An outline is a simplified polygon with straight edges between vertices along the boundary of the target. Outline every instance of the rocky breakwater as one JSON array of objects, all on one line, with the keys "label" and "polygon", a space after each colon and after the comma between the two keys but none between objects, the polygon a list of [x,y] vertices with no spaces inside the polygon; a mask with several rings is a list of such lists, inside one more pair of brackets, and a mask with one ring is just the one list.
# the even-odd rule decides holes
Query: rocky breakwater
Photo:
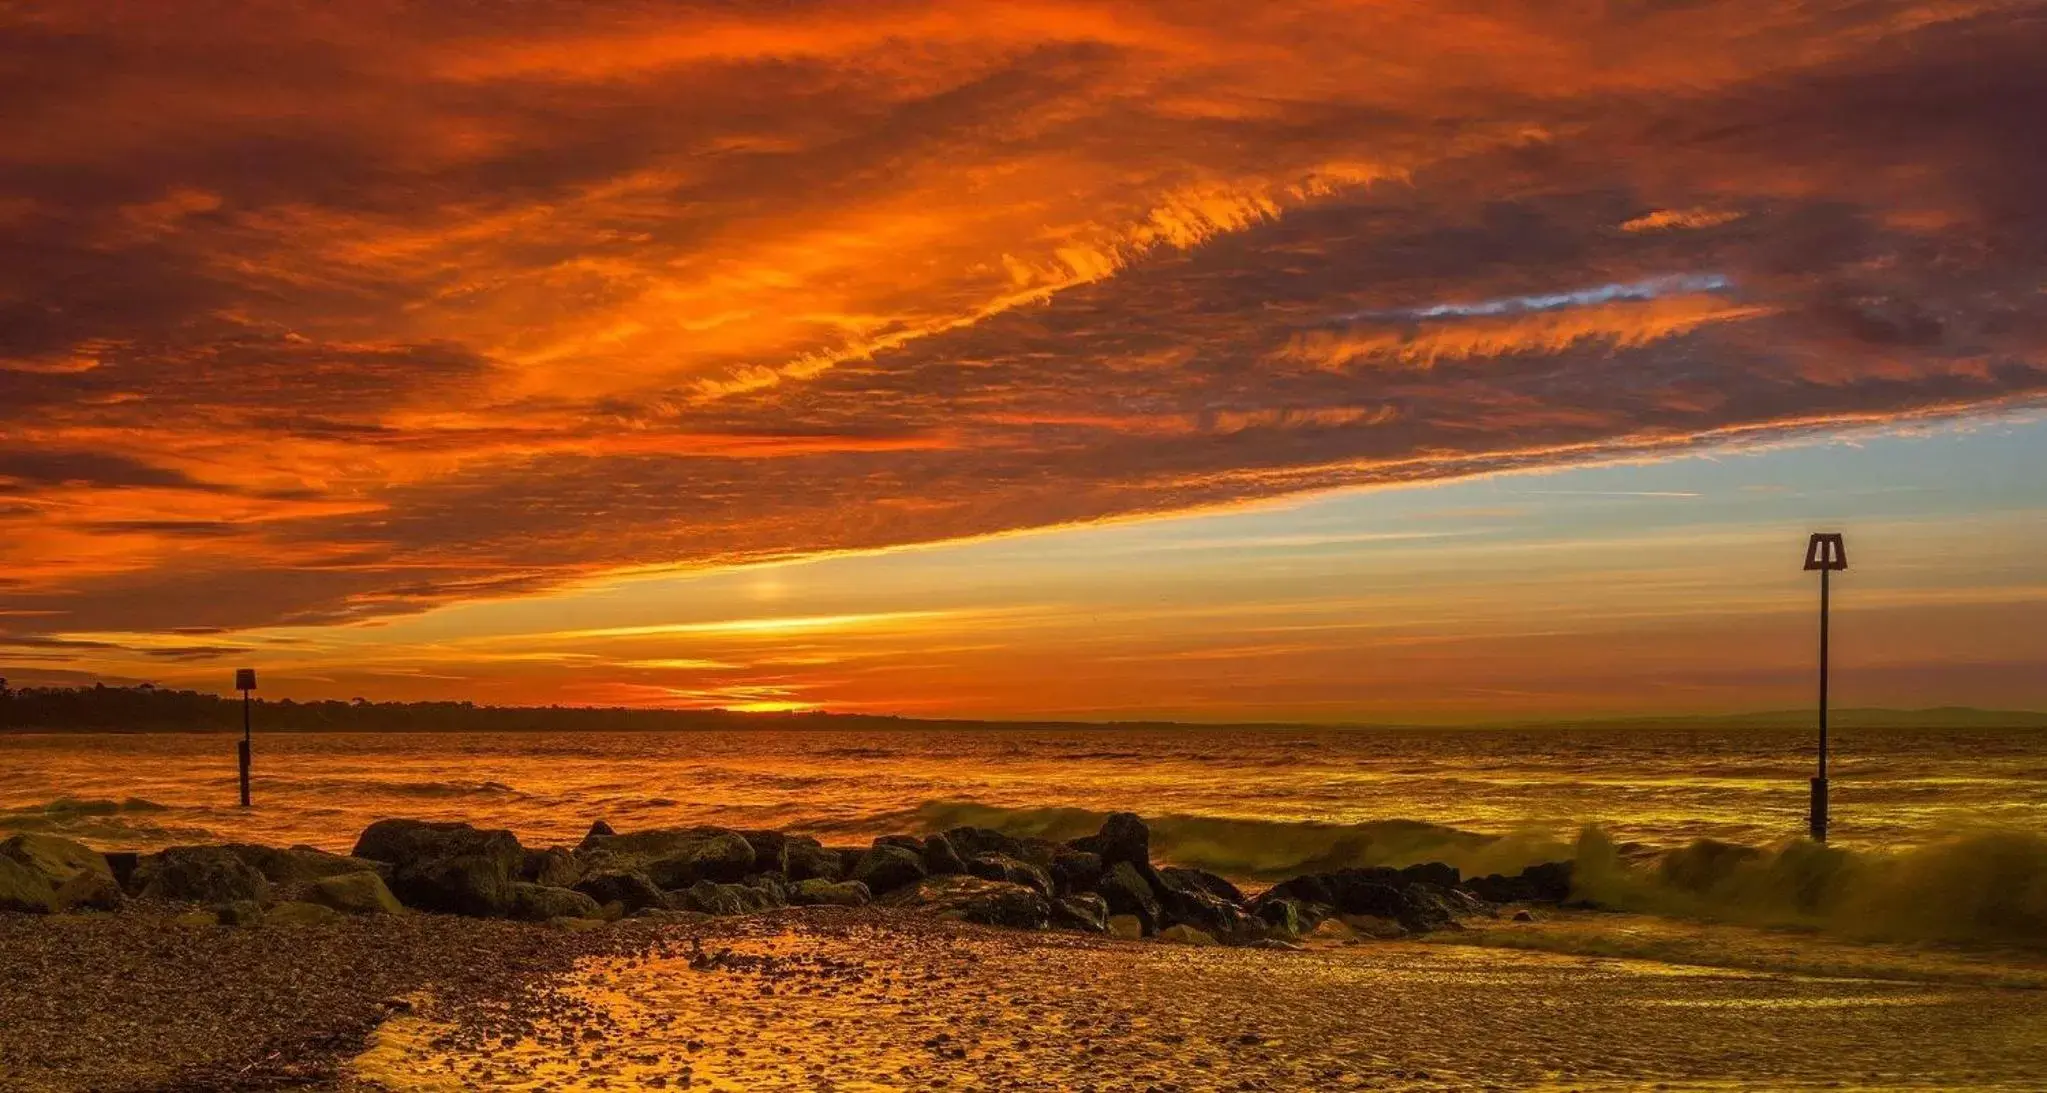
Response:
[{"label": "rocky breakwater", "polygon": [[924,835],[887,835],[864,847],[827,847],[814,838],[778,831],[688,827],[618,833],[600,820],[575,847],[527,848],[510,831],[482,829],[463,823],[392,819],[370,825],[347,856],[302,846],[282,849],[242,844],[172,848],[155,854],[105,854],[51,835],[24,834],[0,842],[0,911],[118,910],[131,902],[187,905],[189,917],[235,925],[317,923],[347,916],[411,911],[552,923],[576,929],[620,918],[680,920],[764,912],[792,906],[879,907],[1016,929],[1054,928],[1202,944],[1286,944],[1305,937],[1385,937],[1453,928],[1461,918],[1496,915],[1503,904],[1560,902],[1570,898],[1570,863],[1545,863],[1513,875],[1466,879],[1442,864],[1344,869],[1289,878],[1252,897],[1215,873],[1152,862],[1149,829],[1134,813],[1116,813],[1094,835],[1061,843],[968,826]]}]

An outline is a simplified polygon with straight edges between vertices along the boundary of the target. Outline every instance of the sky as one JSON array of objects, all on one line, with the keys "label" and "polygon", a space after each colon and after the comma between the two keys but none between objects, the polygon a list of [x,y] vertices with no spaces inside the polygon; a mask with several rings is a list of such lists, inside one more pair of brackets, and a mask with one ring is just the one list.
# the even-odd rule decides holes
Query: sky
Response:
[{"label": "sky", "polygon": [[1197,3],[210,3],[207,12],[84,1],[0,10],[0,671],[15,683],[141,680],[224,691],[236,666],[258,665],[269,697],[438,698],[1005,717],[1424,720],[1737,711],[1810,702],[1816,582],[1797,567],[1809,531],[1842,530],[1853,568],[1837,580],[1837,703],[2047,708],[2047,207],[2047,7],[2035,2]]}]

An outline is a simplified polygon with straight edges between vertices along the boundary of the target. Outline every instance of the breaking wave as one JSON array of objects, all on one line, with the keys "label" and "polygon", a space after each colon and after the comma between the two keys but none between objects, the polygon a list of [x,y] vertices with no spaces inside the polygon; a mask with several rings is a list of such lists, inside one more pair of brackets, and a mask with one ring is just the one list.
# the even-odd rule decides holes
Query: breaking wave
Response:
[{"label": "breaking wave", "polygon": [[1800,839],[1760,848],[1703,839],[1647,860],[1630,861],[1603,831],[1595,827],[1582,831],[1575,852],[1574,894],[1613,909],[1760,925],[1805,927],[1856,938],[2047,946],[2047,836],[2002,829],[1967,832],[1915,847],[1889,852],[1847,851]]}]

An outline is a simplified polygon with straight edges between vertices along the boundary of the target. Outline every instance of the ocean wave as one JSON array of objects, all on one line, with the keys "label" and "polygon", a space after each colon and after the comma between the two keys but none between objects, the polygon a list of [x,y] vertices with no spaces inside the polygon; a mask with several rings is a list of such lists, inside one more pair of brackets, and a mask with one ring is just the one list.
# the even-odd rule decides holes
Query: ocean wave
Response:
[{"label": "ocean wave", "polygon": [[60,797],[44,803],[27,805],[0,811],[0,822],[17,817],[44,816],[63,817],[109,815],[124,813],[168,811],[169,806],[139,797],[130,797],[118,800]]},{"label": "ocean wave", "polygon": [[1772,926],[1796,926],[1867,939],[2007,944],[2047,948],[2047,837],[2028,831],[1986,829],[1956,833],[1934,842],[1896,851],[1855,851],[1833,848],[1801,838],[1761,848],[1702,839],[1646,860],[1629,860],[1600,828],[1584,829],[1574,852],[1576,895],[1616,909]]}]

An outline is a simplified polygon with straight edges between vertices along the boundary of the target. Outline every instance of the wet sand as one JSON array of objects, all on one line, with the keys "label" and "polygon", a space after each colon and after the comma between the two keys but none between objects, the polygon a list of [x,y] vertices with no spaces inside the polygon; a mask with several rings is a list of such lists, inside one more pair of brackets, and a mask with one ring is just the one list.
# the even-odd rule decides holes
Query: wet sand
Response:
[{"label": "wet sand", "polygon": [[[1319,943],[1308,951],[1181,947],[812,910],[673,930],[651,955],[585,960],[576,975],[535,983],[517,1004],[446,1014],[431,1001],[380,1028],[348,1081],[395,1090],[1054,1090],[1121,1091],[1640,1088],[2036,1089],[2047,1087],[2047,991],[1972,982],[1965,959],[1894,952],[1876,963],[1886,978],[1810,975],[1428,942]],[[1797,940],[1757,933],[1757,954]],[[1717,945],[1740,945],[1742,937],[1722,931]]]}]

